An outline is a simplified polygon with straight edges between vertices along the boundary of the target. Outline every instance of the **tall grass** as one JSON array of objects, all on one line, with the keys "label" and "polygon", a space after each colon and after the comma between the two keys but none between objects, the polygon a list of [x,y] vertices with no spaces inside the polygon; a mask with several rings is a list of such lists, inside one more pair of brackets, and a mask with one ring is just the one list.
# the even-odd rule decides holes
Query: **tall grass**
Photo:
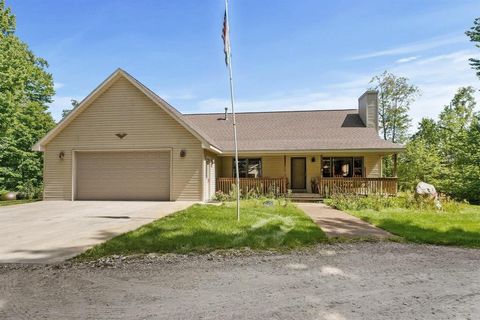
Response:
[{"label": "tall grass", "polygon": [[410,209],[418,211],[427,211],[458,212],[468,204],[465,203],[457,202],[445,196],[440,196],[441,209],[438,209],[435,204],[434,199],[420,196],[415,197],[413,193],[399,193],[396,197],[376,195],[365,196],[346,194],[340,194],[334,195],[330,198],[325,200],[325,203],[340,210],[355,211],[369,209],[377,211],[381,211],[385,209],[394,208]]}]

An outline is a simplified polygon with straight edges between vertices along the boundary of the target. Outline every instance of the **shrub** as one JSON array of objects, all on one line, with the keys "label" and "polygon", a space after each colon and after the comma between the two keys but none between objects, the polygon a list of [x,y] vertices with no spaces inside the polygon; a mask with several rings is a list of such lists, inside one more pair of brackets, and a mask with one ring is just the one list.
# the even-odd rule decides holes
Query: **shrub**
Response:
[{"label": "shrub", "polygon": [[41,199],[43,195],[43,185],[38,186],[28,182],[18,187],[18,190],[17,199]]},{"label": "shrub", "polygon": [[221,191],[222,190],[220,190],[216,192],[214,198],[215,200],[223,202],[228,201],[229,196]]},{"label": "shrub", "polygon": [[440,195],[439,199],[443,209],[438,210],[435,205],[434,199],[427,197],[416,197],[411,193],[400,193],[394,197],[375,195],[366,196],[347,194],[335,194],[330,198],[325,200],[325,203],[340,210],[360,210],[371,209],[377,211],[389,208],[394,208],[415,209],[420,211],[435,210],[449,212],[458,212],[464,204],[459,202],[457,202],[446,196]]},{"label": "shrub", "polygon": [[[243,200],[253,200],[257,199],[262,201],[276,199],[280,200],[283,203],[289,203],[290,199],[286,196],[278,193],[278,188],[272,187],[268,189],[266,194],[261,193],[259,188],[254,188],[250,189],[245,192],[240,191],[240,198]],[[236,185],[233,184],[229,193],[227,194],[221,191],[217,191],[215,194],[214,199],[221,202],[236,201],[237,197],[237,190]]]}]

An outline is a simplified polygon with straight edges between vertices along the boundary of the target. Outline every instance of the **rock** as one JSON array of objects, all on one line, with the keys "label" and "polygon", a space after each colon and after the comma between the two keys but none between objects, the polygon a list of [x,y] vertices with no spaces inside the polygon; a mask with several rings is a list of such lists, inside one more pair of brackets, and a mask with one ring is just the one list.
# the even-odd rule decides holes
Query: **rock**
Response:
[{"label": "rock", "polygon": [[266,207],[272,207],[274,206],[274,202],[272,200],[268,200],[266,201],[262,204]]},{"label": "rock", "polygon": [[17,193],[15,192],[8,192],[4,194],[0,197],[1,199],[2,200],[16,200],[17,196]]},{"label": "rock", "polygon": [[416,187],[415,189],[415,193],[418,195],[427,195],[431,196],[436,199],[438,196],[438,195],[434,186],[430,184],[428,184],[424,182],[419,182]]},{"label": "rock", "polygon": [[423,182],[419,182],[416,187],[415,190],[415,196],[420,196],[418,195],[430,197],[434,199],[434,204],[437,209],[442,209],[442,206],[438,197],[438,194],[434,186],[430,184]]}]

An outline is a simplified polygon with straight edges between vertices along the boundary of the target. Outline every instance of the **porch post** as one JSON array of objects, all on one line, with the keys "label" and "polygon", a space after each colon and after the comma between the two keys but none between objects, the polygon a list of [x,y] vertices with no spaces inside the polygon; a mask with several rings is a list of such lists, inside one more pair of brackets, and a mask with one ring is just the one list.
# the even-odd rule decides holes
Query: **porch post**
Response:
[{"label": "porch post", "polygon": [[398,177],[397,172],[397,167],[398,155],[396,152],[393,156],[393,163],[394,161],[393,166],[394,164],[393,171],[393,177],[397,178]]}]

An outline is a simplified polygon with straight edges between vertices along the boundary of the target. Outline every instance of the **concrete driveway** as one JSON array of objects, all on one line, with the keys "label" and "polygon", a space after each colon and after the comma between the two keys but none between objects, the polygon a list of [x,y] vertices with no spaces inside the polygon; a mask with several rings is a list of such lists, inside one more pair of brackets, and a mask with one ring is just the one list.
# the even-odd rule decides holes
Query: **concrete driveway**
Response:
[{"label": "concrete driveway", "polygon": [[56,263],[75,256],[90,247],[125,232],[177,211],[187,208],[194,203],[185,201],[171,202],[94,201],[42,201],[34,203],[0,207],[0,263]]}]

